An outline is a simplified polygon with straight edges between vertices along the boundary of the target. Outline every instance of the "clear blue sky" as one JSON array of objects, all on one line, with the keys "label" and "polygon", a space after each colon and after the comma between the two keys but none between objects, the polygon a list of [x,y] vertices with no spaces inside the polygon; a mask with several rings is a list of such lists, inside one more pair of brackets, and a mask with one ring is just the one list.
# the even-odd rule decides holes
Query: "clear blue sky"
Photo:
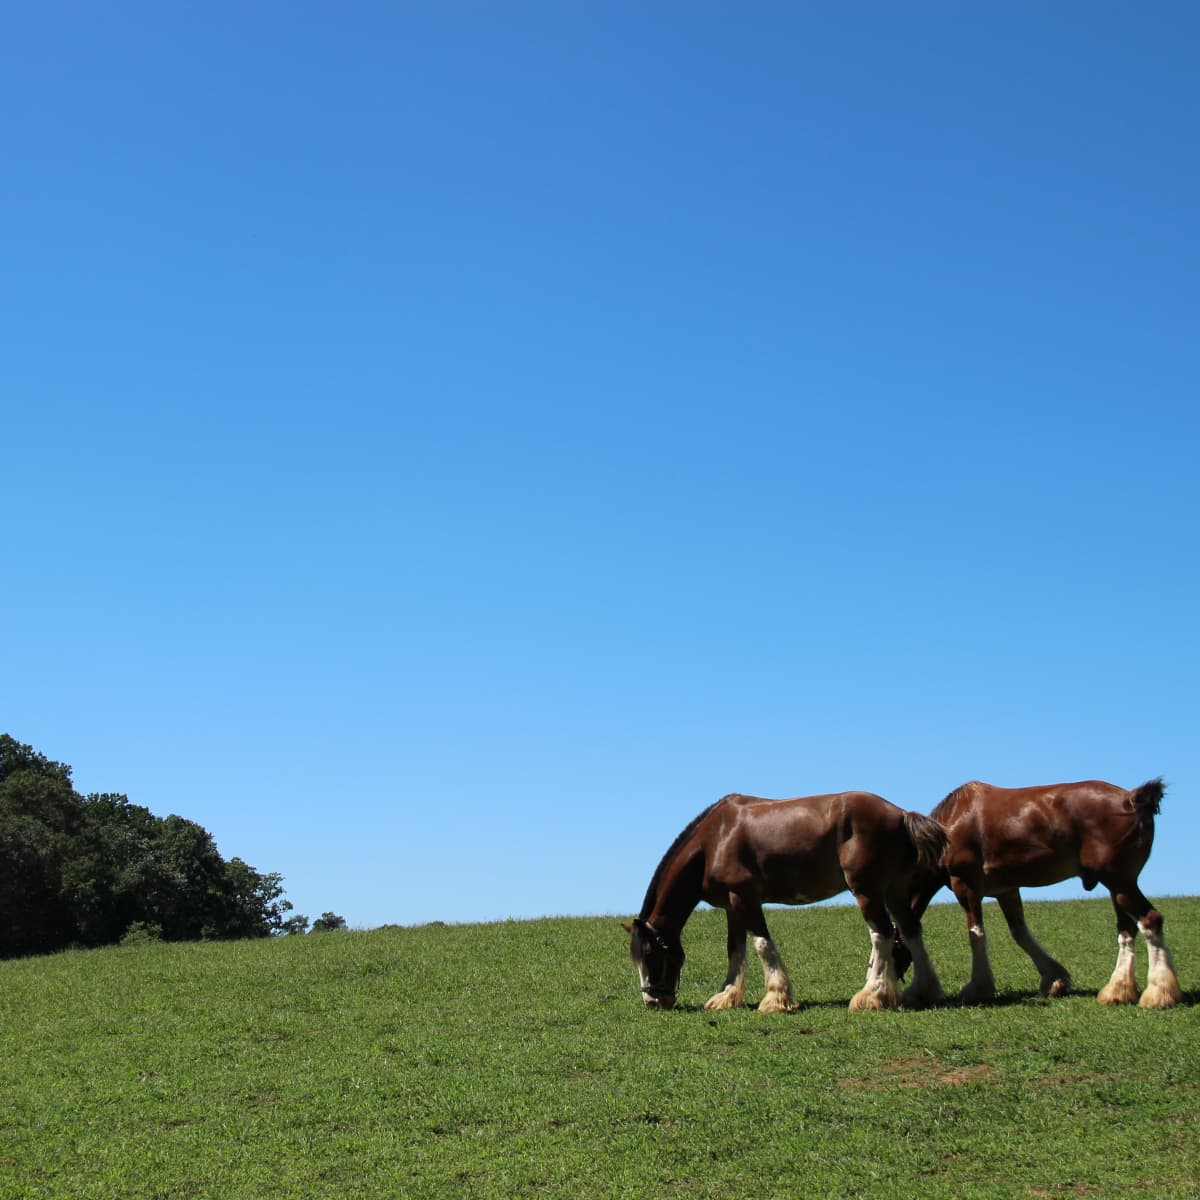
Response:
[{"label": "clear blue sky", "polygon": [[6,4],[0,50],[4,174],[0,194],[0,490],[5,526],[0,729],[74,767],[76,785],[200,821],[224,854],[282,874],[298,912],[338,911],[354,926],[637,911],[653,867],[682,824],[726,791],[782,796],[864,787],[923,812],[969,777],[1014,785],[1096,777],[1132,786],[1161,773],[1170,784],[1144,886],[1155,896],[1196,892],[1200,820],[1197,683],[1200,198],[1200,10],[1191,4],[159,3]]}]

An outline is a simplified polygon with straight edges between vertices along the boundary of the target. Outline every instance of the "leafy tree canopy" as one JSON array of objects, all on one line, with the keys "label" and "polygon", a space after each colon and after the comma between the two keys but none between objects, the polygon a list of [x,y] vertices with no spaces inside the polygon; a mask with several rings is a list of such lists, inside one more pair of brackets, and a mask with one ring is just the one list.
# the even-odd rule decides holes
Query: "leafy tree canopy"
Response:
[{"label": "leafy tree canopy", "polygon": [[50,760],[5,733],[0,736],[0,957],[53,951],[70,946],[94,946],[118,942],[133,930],[138,937],[149,929],[166,940],[256,937],[303,930],[307,920],[287,917],[293,906],[283,895],[283,878],[277,873],[262,874],[240,859],[223,860],[211,835],[201,826],[175,814],[162,819],[118,793],[79,795],[72,786],[70,767]]},{"label": "leafy tree canopy", "polygon": [[344,918],[332,912],[327,911],[322,913],[320,917],[313,921],[311,932],[328,932],[341,931],[347,929],[347,924]]}]

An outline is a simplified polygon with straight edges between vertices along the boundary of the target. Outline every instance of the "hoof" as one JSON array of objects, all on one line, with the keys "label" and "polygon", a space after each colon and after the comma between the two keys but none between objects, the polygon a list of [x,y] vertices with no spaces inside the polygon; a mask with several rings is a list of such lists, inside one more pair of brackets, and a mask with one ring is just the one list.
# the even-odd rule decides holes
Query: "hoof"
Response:
[{"label": "hoof", "polygon": [[958,993],[957,999],[960,1003],[969,1004],[989,1002],[995,998],[995,985],[979,985],[969,981]]},{"label": "hoof", "polygon": [[741,995],[730,991],[723,991],[716,994],[706,1001],[704,1008],[707,1011],[734,1009],[741,1006],[743,999]]},{"label": "hoof", "polygon": [[864,988],[851,999],[849,1006],[849,1012],[868,1011],[883,1011],[896,1008],[898,1004],[898,996],[895,989],[870,989]]},{"label": "hoof", "polygon": [[760,1013],[789,1013],[797,1011],[800,1006],[790,995],[771,992],[766,994],[756,1010]]},{"label": "hoof", "polygon": [[1064,975],[1048,979],[1042,980],[1040,984],[1041,995],[1048,997],[1057,997],[1066,995],[1070,992],[1072,985],[1071,977]]},{"label": "hoof", "polygon": [[1177,981],[1173,980],[1166,984],[1149,983],[1140,998],[1139,1006],[1143,1008],[1168,1008],[1176,1006],[1182,999],[1182,992]]},{"label": "hoof", "polygon": [[1112,981],[1100,990],[1097,996],[1097,1002],[1104,1005],[1127,1005],[1137,1003],[1140,994],[1134,981],[1124,980]]},{"label": "hoof", "polygon": [[923,990],[918,991],[915,986],[911,986],[902,993],[900,1000],[901,1005],[907,1008],[918,1009],[942,1003],[944,996],[940,987],[934,992]]}]

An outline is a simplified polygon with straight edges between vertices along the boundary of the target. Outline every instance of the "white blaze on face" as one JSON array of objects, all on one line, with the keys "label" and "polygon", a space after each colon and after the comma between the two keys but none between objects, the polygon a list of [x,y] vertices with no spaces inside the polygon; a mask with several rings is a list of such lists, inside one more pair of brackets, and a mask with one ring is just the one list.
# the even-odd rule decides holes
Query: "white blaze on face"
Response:
[{"label": "white blaze on face", "polygon": [[646,989],[651,986],[651,981],[644,962],[640,960],[635,963],[639,976],[639,983],[644,997],[646,997]]}]

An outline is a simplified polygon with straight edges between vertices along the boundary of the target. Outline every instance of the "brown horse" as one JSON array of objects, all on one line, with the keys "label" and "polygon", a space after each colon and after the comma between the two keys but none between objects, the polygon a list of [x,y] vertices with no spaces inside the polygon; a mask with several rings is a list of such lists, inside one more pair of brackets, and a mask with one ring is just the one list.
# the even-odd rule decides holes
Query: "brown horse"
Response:
[{"label": "brown horse", "polygon": [[[1150,955],[1148,981],[1139,1003],[1144,1007],[1171,1007],[1182,994],[1162,931],[1163,918],[1138,888],[1138,877],[1151,852],[1155,817],[1165,790],[1160,778],[1131,791],[1098,781],[1009,789],[974,781],[949,794],[930,814],[946,831],[950,843],[939,868],[914,877],[910,911],[919,918],[938,889],[948,884],[965,912],[972,955],[972,975],[958,997],[970,1002],[994,997],[995,984],[988,956],[982,916],[982,898],[995,897],[1017,944],[1029,955],[1039,973],[1041,994],[1056,997],[1071,988],[1070,974],[1040,946],[1025,923],[1020,888],[1048,885],[1078,876],[1088,891],[1100,883],[1110,891],[1118,928],[1118,959],[1110,981],[1097,995],[1102,1004],[1126,1004],[1139,1000],[1134,971],[1136,931],[1141,929]],[[903,947],[896,947],[896,967],[902,974],[908,962]]]},{"label": "brown horse", "polygon": [[870,930],[872,949],[866,984],[850,1001],[850,1010],[892,1008],[898,1003],[898,983],[893,967],[894,917],[914,965],[915,979],[909,991],[925,1001],[940,998],[940,985],[922,944],[920,918],[907,905],[911,875],[918,870],[933,871],[947,843],[941,827],[923,815],[904,811],[878,796],[863,791],[781,800],[729,794],[699,815],[679,834],[653,874],[639,918],[624,927],[631,936],[630,954],[639,972],[643,998],[649,1007],[669,1009],[675,1002],[684,955],[680,937],[683,926],[701,900],[726,911],[729,966],[723,988],[706,1002],[706,1010],[739,1007],[744,1001],[746,937],[751,934],[764,971],[766,995],[758,1007],[760,1012],[788,1012],[797,1008],[788,974],[767,929],[764,903],[803,904],[823,900],[850,889]]}]

